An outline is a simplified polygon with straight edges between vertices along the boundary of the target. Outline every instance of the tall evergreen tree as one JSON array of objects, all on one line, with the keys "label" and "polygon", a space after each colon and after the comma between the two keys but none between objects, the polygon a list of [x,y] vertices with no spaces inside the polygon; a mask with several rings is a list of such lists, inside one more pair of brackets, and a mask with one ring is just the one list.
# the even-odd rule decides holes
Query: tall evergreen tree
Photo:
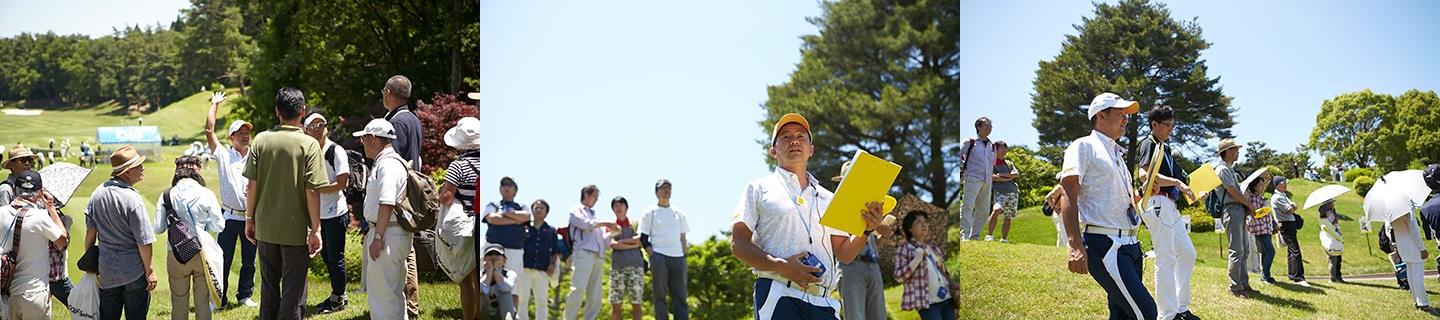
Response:
[{"label": "tall evergreen tree", "polygon": [[[955,0],[892,1],[888,0],[843,0],[823,3],[823,16],[807,19],[820,29],[820,35],[803,36],[802,59],[786,84],[768,87],[769,99],[762,106],[769,116],[759,124],[767,133],[781,115],[793,112],[803,114],[811,123],[815,150],[809,168],[816,176],[829,177],[838,173],[841,163],[850,159],[858,148],[905,166],[894,185],[898,192],[917,195],[940,207],[948,207],[957,197],[959,186],[959,121],[959,3]],[[770,148],[770,141],[759,141],[764,148]],[[823,183],[835,187],[827,178]]]},{"label": "tall evergreen tree", "polygon": [[[1198,18],[1187,21],[1175,21],[1164,4],[1153,4],[1146,0],[1124,0],[1114,5],[1097,3],[1094,18],[1083,18],[1081,24],[1074,26],[1079,35],[1067,35],[1060,53],[1054,60],[1039,62],[1031,107],[1036,115],[1033,126],[1039,130],[1039,145],[1064,147],[1072,140],[1089,134],[1092,128],[1085,109],[1096,94],[1113,92],[1127,99],[1142,102],[1142,112],[1156,105],[1170,105],[1175,111],[1177,126],[1168,141],[1176,146],[1211,150],[1204,141],[1216,137],[1231,137],[1230,129],[1236,123],[1232,115],[1237,109],[1230,107],[1231,98],[1224,96],[1219,85],[1219,77],[1209,78],[1200,52],[1212,45],[1202,38]],[[1134,167],[1139,128],[1147,126],[1143,117],[1134,117],[1119,142],[1127,148],[1127,163]]]}]

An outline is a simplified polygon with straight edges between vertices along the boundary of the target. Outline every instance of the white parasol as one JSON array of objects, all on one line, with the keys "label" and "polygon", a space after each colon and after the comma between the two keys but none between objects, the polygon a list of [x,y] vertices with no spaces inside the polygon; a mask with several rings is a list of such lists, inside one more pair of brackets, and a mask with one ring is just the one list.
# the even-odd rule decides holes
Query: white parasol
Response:
[{"label": "white parasol", "polygon": [[1307,209],[1321,204],[1329,200],[1333,199],[1346,192],[1352,191],[1348,188],[1340,185],[1329,185],[1320,188],[1310,194],[1307,198],[1305,204],[1302,209]]},{"label": "white parasol", "polygon": [[67,162],[58,162],[47,166],[39,170],[45,190],[51,194],[62,207],[66,204],[87,176],[91,173],[92,169],[86,168]]},{"label": "white parasol", "polygon": [[1367,221],[1378,222],[1389,222],[1412,213],[1413,209],[1424,203],[1429,194],[1430,189],[1424,182],[1421,170],[1406,170],[1388,173],[1377,181],[1367,194],[1362,205],[1365,211]]}]

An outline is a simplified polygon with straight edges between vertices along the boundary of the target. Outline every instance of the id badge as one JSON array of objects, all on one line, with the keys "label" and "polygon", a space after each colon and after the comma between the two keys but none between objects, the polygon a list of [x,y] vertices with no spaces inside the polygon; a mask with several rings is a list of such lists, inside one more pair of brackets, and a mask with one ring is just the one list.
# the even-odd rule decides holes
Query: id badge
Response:
[{"label": "id badge", "polygon": [[941,286],[937,291],[937,295],[941,300],[948,298],[948,287],[944,286]]}]

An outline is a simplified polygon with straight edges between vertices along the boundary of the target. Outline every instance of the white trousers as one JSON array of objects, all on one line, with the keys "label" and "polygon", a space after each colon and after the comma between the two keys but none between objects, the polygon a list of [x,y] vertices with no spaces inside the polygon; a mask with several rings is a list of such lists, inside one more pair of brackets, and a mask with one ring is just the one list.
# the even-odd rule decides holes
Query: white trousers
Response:
[{"label": "white trousers", "polygon": [[[364,265],[363,276],[366,282],[369,309],[372,319],[407,319],[406,302],[403,291],[406,279],[406,257],[410,254],[413,238],[411,233],[406,232],[397,225],[393,224],[384,231],[383,247],[377,259],[370,260]],[[365,238],[365,245],[362,251],[362,259],[370,259],[369,250],[371,244],[375,239],[375,233],[382,231],[371,228],[371,234]]]},{"label": "white trousers", "polygon": [[960,215],[961,239],[979,240],[989,216],[992,205],[991,183],[987,183],[982,179],[971,176],[962,176],[964,190]]},{"label": "white trousers", "polygon": [[603,268],[604,260],[597,252],[585,250],[577,250],[570,256],[573,263],[572,280],[571,288],[566,300],[564,318],[568,320],[577,319],[583,299],[585,305],[585,320],[595,320],[601,308],[601,299],[603,291],[602,282],[605,272]]},{"label": "white trousers", "polygon": [[1197,255],[1189,235],[1189,226],[1178,210],[1173,200],[1164,196],[1152,196],[1141,217],[1151,234],[1152,245],[1155,253],[1156,291],[1157,310],[1161,319],[1172,319],[1179,313],[1187,311],[1190,300],[1190,285]]},{"label": "white trousers", "polygon": [[1408,282],[1410,287],[1410,291],[1416,305],[1422,306],[1426,306],[1430,305],[1424,283],[1424,271],[1425,260],[1418,261],[1405,261],[1406,265],[1411,267],[1408,268]]},{"label": "white trousers", "polygon": [[1061,214],[1058,210],[1051,216],[1057,231],[1057,246],[1062,248],[1067,247],[1068,243],[1067,234],[1064,227],[1062,218]]},{"label": "white trousers", "polygon": [[545,271],[536,269],[524,268],[518,277],[513,293],[519,296],[516,306],[516,311],[517,319],[524,320],[529,320],[527,309],[529,302],[533,297],[535,303],[535,318],[539,320],[548,320],[548,293],[550,286],[549,276]]}]

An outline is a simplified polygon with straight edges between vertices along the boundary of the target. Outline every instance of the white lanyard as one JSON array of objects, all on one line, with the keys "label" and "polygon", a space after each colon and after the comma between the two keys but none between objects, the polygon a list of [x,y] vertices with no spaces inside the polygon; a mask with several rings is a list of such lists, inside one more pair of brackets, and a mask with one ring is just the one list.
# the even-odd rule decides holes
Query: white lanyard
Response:
[{"label": "white lanyard", "polygon": [[812,191],[812,200],[810,205],[804,204],[803,198],[804,188],[800,187],[801,196],[796,196],[790,192],[788,182],[781,178],[778,174],[776,178],[780,180],[787,194],[792,200],[788,200],[791,204],[796,206],[797,212],[801,214],[801,219],[807,231],[807,240],[812,245],[814,245],[811,227],[808,219],[813,213],[813,208],[818,205],[818,191]]}]

